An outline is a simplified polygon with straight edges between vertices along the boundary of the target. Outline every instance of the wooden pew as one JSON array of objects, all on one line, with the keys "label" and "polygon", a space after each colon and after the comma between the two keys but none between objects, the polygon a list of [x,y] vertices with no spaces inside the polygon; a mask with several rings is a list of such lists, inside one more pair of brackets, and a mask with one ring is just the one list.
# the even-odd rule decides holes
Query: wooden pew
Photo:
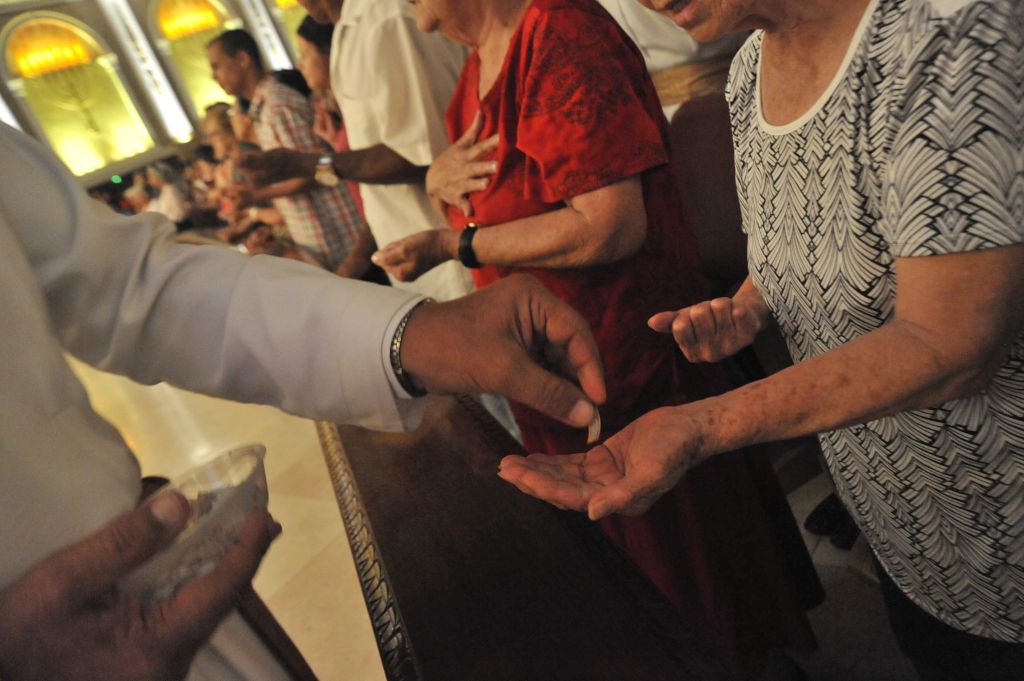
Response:
[{"label": "wooden pew", "polygon": [[318,429],[389,681],[716,681],[730,678],[650,583],[582,514],[560,511],[518,492],[495,475],[501,456],[522,450],[473,399],[431,396],[423,425],[412,434],[390,434],[320,423]]}]

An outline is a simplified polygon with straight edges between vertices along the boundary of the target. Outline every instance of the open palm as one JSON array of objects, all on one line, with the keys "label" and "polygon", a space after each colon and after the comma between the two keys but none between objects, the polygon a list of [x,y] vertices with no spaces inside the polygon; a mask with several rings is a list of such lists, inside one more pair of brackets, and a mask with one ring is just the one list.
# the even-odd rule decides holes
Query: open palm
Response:
[{"label": "open palm", "polygon": [[614,513],[641,515],[659,498],[676,484],[685,471],[698,461],[702,441],[695,423],[678,408],[665,407],[647,413],[607,440],[586,452],[564,456],[533,454],[527,457],[509,456],[502,460],[499,475],[522,491],[559,507],[588,512],[592,520]]}]

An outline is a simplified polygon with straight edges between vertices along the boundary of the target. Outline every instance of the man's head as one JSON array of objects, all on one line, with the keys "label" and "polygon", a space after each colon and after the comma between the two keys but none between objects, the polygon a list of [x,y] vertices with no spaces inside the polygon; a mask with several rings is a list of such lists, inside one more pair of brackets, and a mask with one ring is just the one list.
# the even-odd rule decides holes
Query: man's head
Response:
[{"label": "man's head", "polygon": [[763,0],[637,0],[643,5],[662,14],[687,31],[695,39],[701,42],[710,42],[731,33],[757,28],[758,5],[764,4]]},{"label": "man's head", "polygon": [[298,0],[299,3],[316,22],[323,24],[335,24],[339,21],[344,0]]},{"label": "man's head", "polygon": [[225,32],[213,39],[207,46],[207,55],[214,80],[230,95],[238,95],[251,99],[253,89],[265,73],[257,44],[251,35],[242,29],[233,29]]}]

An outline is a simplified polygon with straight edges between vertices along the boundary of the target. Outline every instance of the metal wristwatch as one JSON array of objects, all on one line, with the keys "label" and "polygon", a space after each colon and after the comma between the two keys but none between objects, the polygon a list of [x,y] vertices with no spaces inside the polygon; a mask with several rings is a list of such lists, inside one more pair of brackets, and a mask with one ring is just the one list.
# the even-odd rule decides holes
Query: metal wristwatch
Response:
[{"label": "metal wristwatch", "polygon": [[479,227],[476,223],[470,222],[460,233],[458,245],[458,259],[467,268],[477,269],[481,267],[481,263],[478,260],[472,245],[472,241]]},{"label": "metal wristwatch", "polygon": [[329,154],[325,154],[318,159],[314,174],[314,178],[317,183],[326,187],[335,187],[340,184],[340,180],[333,166],[333,157]]}]

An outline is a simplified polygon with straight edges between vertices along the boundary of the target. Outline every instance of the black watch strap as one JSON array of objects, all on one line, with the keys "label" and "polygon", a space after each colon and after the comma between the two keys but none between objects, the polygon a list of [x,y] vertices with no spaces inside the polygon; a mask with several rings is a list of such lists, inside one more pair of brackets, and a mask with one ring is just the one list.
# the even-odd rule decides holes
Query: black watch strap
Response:
[{"label": "black watch strap", "polygon": [[461,263],[468,268],[476,269],[481,267],[481,263],[478,261],[472,246],[472,241],[479,227],[474,223],[469,223],[460,234],[458,248],[458,257]]}]

